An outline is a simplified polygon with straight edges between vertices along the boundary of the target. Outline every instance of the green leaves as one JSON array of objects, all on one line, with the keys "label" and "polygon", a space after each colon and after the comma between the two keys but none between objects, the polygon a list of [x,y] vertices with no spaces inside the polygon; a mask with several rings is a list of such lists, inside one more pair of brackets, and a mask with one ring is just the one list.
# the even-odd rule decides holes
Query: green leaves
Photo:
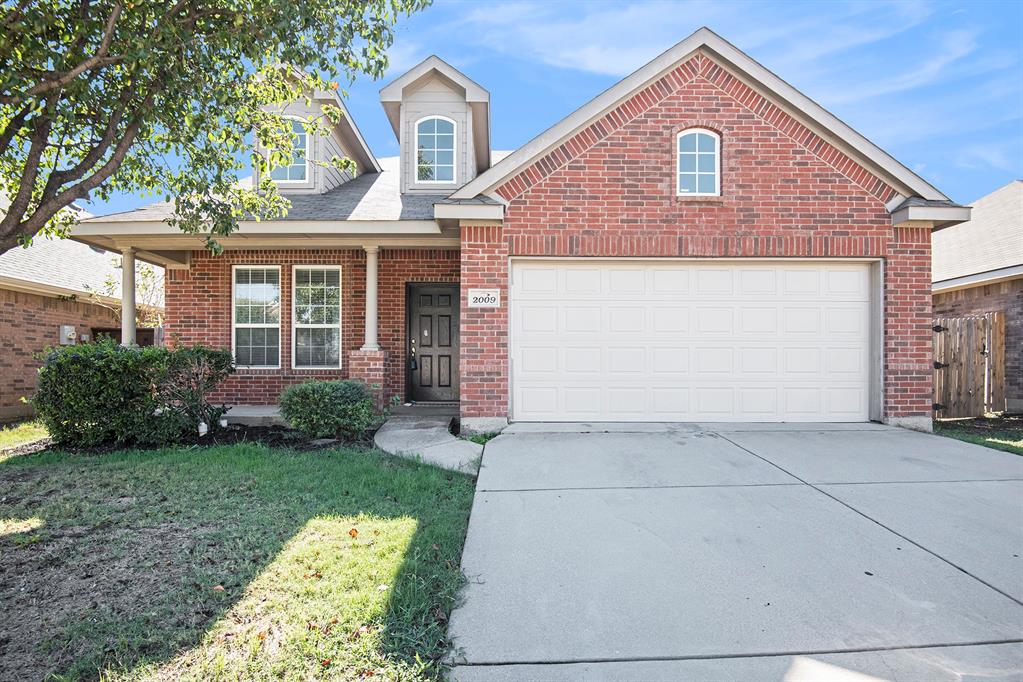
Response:
[{"label": "green leaves", "polygon": [[[164,2],[160,0],[98,0],[84,4],[74,0],[37,0],[7,5],[0,12],[0,191],[12,204],[0,223],[0,252],[38,232],[63,230],[74,219],[64,211],[74,201],[94,194],[102,198],[115,191],[168,193],[177,197],[175,224],[187,231],[207,235],[212,246],[217,236],[230,234],[244,215],[278,215],[288,207],[271,188],[238,188],[236,179],[247,170],[254,139],[290,157],[292,133],[282,114],[283,105],[313,92],[336,89],[360,74],[383,75],[396,19],[426,6],[428,0],[221,0]],[[312,127],[329,125],[329,121],[309,122]]]},{"label": "green leaves", "polygon": [[324,438],[337,437],[350,441],[361,440],[376,421],[374,406],[366,385],[356,380],[337,381],[313,381],[291,386],[285,389],[280,398],[281,414],[289,424],[311,438]]}]

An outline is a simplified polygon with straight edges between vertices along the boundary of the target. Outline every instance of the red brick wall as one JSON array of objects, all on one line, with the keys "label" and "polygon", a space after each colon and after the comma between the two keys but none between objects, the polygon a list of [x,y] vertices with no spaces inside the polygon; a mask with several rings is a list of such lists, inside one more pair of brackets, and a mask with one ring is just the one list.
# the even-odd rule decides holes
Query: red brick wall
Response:
[{"label": "red brick wall", "polygon": [[1010,404],[1010,409],[1023,411],[1023,278],[935,295],[933,301],[934,315],[951,317],[1000,311],[1005,312],[1005,361],[1006,397]]},{"label": "red brick wall", "polygon": [[34,356],[48,347],[59,345],[59,326],[69,324],[75,325],[79,334],[89,334],[92,327],[109,327],[118,324],[118,319],[111,310],[95,304],[0,289],[0,421],[33,414],[31,407],[21,402],[21,398],[31,396],[36,387],[38,368],[41,364]]},{"label": "red brick wall", "polygon": [[[462,417],[507,416],[508,408],[509,372],[507,347],[508,331],[508,248],[501,226],[480,226],[461,227],[461,281],[460,412]],[[467,301],[469,288],[491,288],[500,290],[501,305],[497,308],[468,308]]]},{"label": "red brick wall", "polygon": [[[626,102],[499,187],[497,192],[509,202],[502,231],[490,233],[476,227],[462,229],[463,290],[471,286],[505,287],[508,277],[506,255],[711,257],[874,257],[886,259],[885,415],[890,416],[930,416],[930,356],[929,235],[925,229],[893,229],[884,202],[895,194],[892,189],[705,57],[696,56]],[[506,313],[471,312],[462,315],[463,416],[507,416],[507,374]],[[698,125],[721,134],[722,154],[721,197],[676,197],[675,138],[680,130]],[[495,339],[484,332],[488,324],[503,330]],[[473,267],[477,255],[491,256],[494,260]],[[467,368],[498,368],[505,376]]]},{"label": "red brick wall", "polygon": [[[275,404],[285,386],[309,380],[347,378],[349,369],[348,353],[362,346],[364,339],[365,283],[365,253],[360,249],[252,250],[226,251],[222,256],[213,256],[204,251],[193,252],[189,270],[168,270],[165,288],[166,310],[166,337],[169,343],[200,343],[221,348],[231,348],[231,295],[232,265],[281,265],[281,369],[240,370],[229,379],[218,398],[230,404]],[[291,369],[292,265],[340,265],[342,290],[342,367],[337,370]],[[405,282],[458,281],[458,252],[438,250],[393,250],[381,249],[378,263],[378,324],[379,344],[387,354],[385,397],[405,394]]]}]

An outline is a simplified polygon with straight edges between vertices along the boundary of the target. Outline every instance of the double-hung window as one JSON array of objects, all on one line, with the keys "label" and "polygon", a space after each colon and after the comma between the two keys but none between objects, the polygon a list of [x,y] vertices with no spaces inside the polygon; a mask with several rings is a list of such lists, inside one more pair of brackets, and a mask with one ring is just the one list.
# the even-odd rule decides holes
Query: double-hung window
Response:
[{"label": "double-hung window", "polygon": [[293,364],[295,368],[340,368],[341,322],[341,288],[339,267],[309,266],[295,266],[293,273],[293,308],[294,312],[293,339]]},{"label": "double-hung window", "polygon": [[677,194],[681,196],[718,196],[720,192],[720,137],[714,132],[703,129],[687,129],[677,135]]},{"label": "double-hung window", "polygon": [[455,183],[455,123],[449,119],[438,117],[429,117],[416,122],[416,153],[417,183]]},{"label": "double-hung window", "polygon": [[280,363],[280,268],[276,266],[235,266],[233,272],[233,346],[236,364],[241,367],[258,368],[278,368]]},{"label": "double-hung window", "polygon": [[295,136],[293,140],[291,152],[292,156],[290,163],[272,168],[270,174],[272,179],[279,182],[306,182],[308,177],[307,157],[308,137],[305,127],[300,121],[291,119],[292,129]]}]

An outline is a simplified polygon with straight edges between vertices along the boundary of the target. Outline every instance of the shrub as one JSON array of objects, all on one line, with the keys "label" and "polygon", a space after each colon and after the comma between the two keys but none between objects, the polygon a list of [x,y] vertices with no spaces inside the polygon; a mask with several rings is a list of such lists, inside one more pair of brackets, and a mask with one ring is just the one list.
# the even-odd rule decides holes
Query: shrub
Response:
[{"label": "shrub", "polygon": [[48,351],[39,372],[39,385],[32,402],[52,437],[60,444],[78,447],[91,447],[107,443],[151,445],[171,443],[194,437],[198,422],[205,418],[213,429],[226,408],[209,406],[208,392],[231,371],[230,353],[197,347],[174,350],[156,347],[123,347],[108,338],[95,343],[55,348]]},{"label": "shrub", "polygon": [[210,349],[200,345],[180,347],[169,352],[165,368],[157,388],[157,397],[163,409],[178,412],[188,419],[189,424],[206,423],[211,430],[216,429],[220,419],[229,409],[224,405],[212,405],[208,395],[234,371],[233,359],[230,351]]},{"label": "shrub", "polygon": [[153,418],[158,405],[153,388],[165,368],[167,353],[163,348],[128,348],[120,346],[108,339],[97,343],[62,347],[49,351],[39,372],[38,388],[32,402],[51,436],[59,443],[87,448],[105,443],[157,442],[179,426],[171,422],[171,415]]},{"label": "shrub", "polygon": [[316,381],[290,386],[280,395],[281,416],[292,426],[311,438],[323,438],[336,437],[348,440],[360,440],[375,423],[376,415],[372,398],[366,384],[353,380],[337,381]]}]

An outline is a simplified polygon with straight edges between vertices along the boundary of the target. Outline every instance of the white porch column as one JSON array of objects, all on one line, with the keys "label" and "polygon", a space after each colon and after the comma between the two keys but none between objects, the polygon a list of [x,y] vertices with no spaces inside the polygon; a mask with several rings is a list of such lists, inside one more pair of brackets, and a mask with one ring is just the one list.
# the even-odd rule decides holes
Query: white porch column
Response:
[{"label": "white porch column", "polygon": [[378,339],[378,319],[377,315],[378,299],[378,246],[363,246],[366,253],[366,287],[365,332],[363,350],[375,351],[379,350]]},{"label": "white porch column", "polygon": [[135,249],[126,247],[122,252],[122,292],[121,315],[121,345],[136,345],[136,303],[135,270]]}]

